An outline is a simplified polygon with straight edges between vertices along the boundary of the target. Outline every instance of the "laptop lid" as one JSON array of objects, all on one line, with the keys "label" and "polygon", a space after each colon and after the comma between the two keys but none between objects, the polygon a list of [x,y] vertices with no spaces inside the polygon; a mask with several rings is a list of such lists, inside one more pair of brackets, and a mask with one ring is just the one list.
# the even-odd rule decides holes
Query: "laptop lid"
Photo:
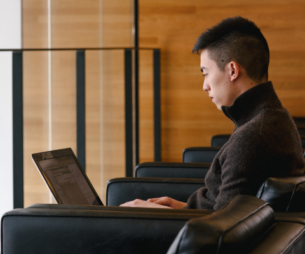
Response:
[{"label": "laptop lid", "polygon": [[50,151],[32,154],[33,160],[46,183],[58,204],[73,205],[103,205],[103,204],[92,185],[81,166],[78,160],[74,154],[71,148]]}]

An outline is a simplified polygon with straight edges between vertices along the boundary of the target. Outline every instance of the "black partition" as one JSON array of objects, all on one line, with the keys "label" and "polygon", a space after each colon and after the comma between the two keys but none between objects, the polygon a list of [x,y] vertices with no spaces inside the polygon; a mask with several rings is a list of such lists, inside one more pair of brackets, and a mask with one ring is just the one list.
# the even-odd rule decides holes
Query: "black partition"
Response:
[{"label": "black partition", "polygon": [[84,50],[80,50],[76,52],[76,73],[77,79],[76,77],[77,95],[77,149],[77,156],[80,163],[84,170],[85,170],[86,164],[86,159],[85,161],[86,156],[85,141],[85,52]]},{"label": "black partition", "polygon": [[13,164],[13,208],[22,208],[24,205],[23,188],[24,190],[23,175],[23,113],[23,66],[22,64],[23,60],[23,56],[22,51],[14,51],[12,55],[12,59],[13,71],[12,75],[13,101]]}]

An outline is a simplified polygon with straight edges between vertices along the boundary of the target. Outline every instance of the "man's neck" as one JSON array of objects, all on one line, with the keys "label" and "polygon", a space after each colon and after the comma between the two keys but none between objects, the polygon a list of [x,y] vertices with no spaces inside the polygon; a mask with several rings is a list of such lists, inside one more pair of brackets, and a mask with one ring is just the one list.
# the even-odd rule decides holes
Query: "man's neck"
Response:
[{"label": "man's neck", "polygon": [[248,90],[252,88],[257,85],[261,84],[268,81],[267,79],[262,79],[262,80],[257,82],[251,79],[246,75],[242,75],[235,81],[236,83],[237,90],[237,94],[236,98]]}]

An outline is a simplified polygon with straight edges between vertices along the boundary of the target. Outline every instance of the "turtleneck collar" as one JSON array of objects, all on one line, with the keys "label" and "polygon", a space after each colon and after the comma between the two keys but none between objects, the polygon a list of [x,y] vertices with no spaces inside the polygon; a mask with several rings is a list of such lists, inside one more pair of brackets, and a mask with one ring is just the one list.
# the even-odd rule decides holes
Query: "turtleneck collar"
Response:
[{"label": "turtleneck collar", "polygon": [[282,105],[276,94],[271,81],[269,81],[264,83],[257,85],[243,93],[235,99],[233,105],[228,107],[226,106],[221,106],[222,110],[227,117],[233,121],[236,127],[239,127],[257,115],[262,109],[269,108],[277,108],[282,107]]}]

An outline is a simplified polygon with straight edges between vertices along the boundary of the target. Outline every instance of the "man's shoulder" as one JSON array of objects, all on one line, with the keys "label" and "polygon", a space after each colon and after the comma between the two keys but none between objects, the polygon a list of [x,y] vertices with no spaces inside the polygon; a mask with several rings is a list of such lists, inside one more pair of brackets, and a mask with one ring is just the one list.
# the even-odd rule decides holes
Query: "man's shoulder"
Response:
[{"label": "man's shoulder", "polygon": [[284,108],[280,109],[265,109],[261,119],[261,133],[264,137],[265,138],[269,138],[264,135],[279,136],[286,136],[290,134],[288,133],[293,134],[294,137],[297,133],[297,129],[295,124],[291,116],[288,111]]},{"label": "man's shoulder", "polygon": [[[264,135],[268,134],[284,133],[288,131],[288,130],[292,131],[296,131],[296,127],[292,118],[289,113],[286,109],[282,107],[283,108],[268,108],[264,109],[258,114],[245,124],[241,130],[245,133],[247,133],[250,135],[255,135],[253,132],[255,131],[256,134],[264,136]],[[262,137],[265,138],[267,137]]]},{"label": "man's shoulder", "polygon": [[273,144],[277,141],[285,140],[285,143],[289,139],[293,137],[294,140],[298,138],[297,135],[298,135],[297,130],[292,118],[288,112],[285,108],[270,108],[261,110],[261,112],[235,131],[232,135],[232,142],[234,139],[233,145],[251,146],[252,148],[257,147],[262,147],[266,145],[270,142]]}]

